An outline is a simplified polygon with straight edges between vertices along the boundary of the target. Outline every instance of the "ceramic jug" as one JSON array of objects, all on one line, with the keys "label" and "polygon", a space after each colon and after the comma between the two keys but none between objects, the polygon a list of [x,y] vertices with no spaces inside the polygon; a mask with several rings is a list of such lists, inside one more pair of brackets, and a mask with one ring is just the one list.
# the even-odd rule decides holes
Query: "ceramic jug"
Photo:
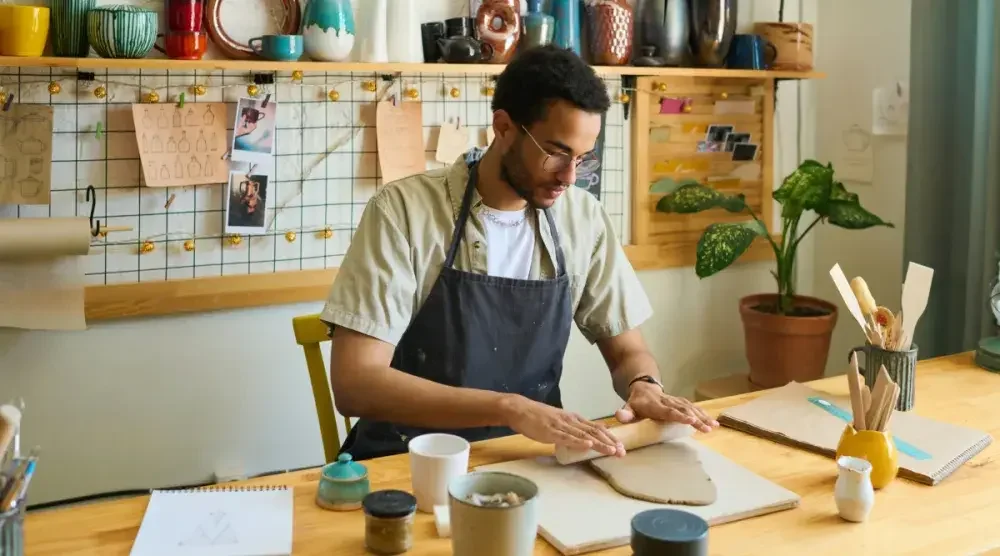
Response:
[{"label": "ceramic jug", "polygon": [[367,63],[385,63],[389,61],[387,28],[388,16],[388,0],[366,0],[360,4],[358,37],[360,37],[358,60]]},{"label": "ceramic jug", "polygon": [[389,62],[404,63],[423,63],[423,51],[420,27],[420,22],[423,21],[421,8],[423,0],[388,0],[387,25],[386,29],[388,44],[388,54]]},{"label": "ceramic jug", "polygon": [[493,54],[488,62],[502,64],[509,62],[513,56],[520,40],[522,24],[521,7],[520,0],[484,0],[476,13],[475,24],[479,39],[493,48]]},{"label": "ceramic jug", "polygon": [[353,49],[355,41],[355,23],[350,0],[310,0],[305,8],[302,22],[304,49],[312,60],[341,62],[348,59]]},{"label": "ceramic jug", "polygon": [[846,520],[854,522],[861,522],[866,520],[875,502],[874,490],[870,477],[872,469],[871,463],[863,459],[849,456],[842,456],[837,459],[838,475],[834,491],[836,505],[840,516]]},{"label": "ceramic jug", "polygon": [[524,27],[523,48],[529,48],[547,45],[552,42],[554,34],[555,22],[552,16],[541,11],[541,0],[528,0],[528,13],[524,18],[523,23]]}]

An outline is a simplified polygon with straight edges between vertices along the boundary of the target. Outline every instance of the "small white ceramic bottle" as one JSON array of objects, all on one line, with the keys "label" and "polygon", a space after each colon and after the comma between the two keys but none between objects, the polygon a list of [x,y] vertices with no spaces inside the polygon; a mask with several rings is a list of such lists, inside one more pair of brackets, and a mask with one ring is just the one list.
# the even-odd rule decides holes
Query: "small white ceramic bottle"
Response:
[{"label": "small white ceramic bottle", "polygon": [[843,519],[854,522],[862,522],[866,520],[875,502],[874,490],[870,478],[872,467],[871,463],[863,459],[847,456],[843,456],[837,459],[838,473],[834,495],[839,514]]},{"label": "small white ceramic bottle", "polygon": [[387,20],[388,54],[388,61],[399,63],[423,63],[423,54],[420,24],[423,20],[422,13],[422,3],[426,0],[388,0]]}]

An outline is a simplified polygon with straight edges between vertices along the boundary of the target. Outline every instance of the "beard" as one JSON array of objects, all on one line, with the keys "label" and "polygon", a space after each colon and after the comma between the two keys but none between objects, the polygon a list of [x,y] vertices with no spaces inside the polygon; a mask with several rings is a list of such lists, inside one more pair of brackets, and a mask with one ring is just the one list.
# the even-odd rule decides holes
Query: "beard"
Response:
[{"label": "beard", "polygon": [[532,209],[546,209],[549,205],[536,202],[534,194],[535,188],[530,186],[531,180],[530,174],[527,170],[520,152],[520,139],[509,151],[503,154],[500,161],[500,176]]}]

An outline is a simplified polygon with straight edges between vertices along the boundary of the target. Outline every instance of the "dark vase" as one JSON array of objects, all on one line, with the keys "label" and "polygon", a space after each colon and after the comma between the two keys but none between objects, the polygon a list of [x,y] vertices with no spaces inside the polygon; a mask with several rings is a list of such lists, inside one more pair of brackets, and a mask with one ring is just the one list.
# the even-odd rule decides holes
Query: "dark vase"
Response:
[{"label": "dark vase", "polygon": [[691,45],[698,65],[706,67],[722,67],[728,54],[737,21],[738,0],[690,0],[691,22]]}]

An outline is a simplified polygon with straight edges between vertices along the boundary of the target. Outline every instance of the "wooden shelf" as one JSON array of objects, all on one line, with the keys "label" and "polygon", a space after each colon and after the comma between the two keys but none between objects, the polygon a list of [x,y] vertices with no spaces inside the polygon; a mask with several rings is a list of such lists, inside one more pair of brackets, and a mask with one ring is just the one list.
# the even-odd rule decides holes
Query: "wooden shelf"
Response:
[{"label": "wooden shelf", "polygon": [[[283,62],[256,60],[205,59],[195,61],[158,58],[127,59],[39,57],[18,57],[0,56],[0,67],[45,67],[75,69],[84,71],[105,70],[234,71],[287,71],[389,74],[403,73],[414,74],[496,74],[501,72],[505,66],[501,64],[480,64],[344,63],[307,61]],[[596,73],[608,76],[621,75],[640,76],[741,78],[774,79],[808,79],[823,78],[824,74],[817,72],[763,71],[753,70],[734,70],[722,68],[691,68],[615,66],[594,66]]]}]

